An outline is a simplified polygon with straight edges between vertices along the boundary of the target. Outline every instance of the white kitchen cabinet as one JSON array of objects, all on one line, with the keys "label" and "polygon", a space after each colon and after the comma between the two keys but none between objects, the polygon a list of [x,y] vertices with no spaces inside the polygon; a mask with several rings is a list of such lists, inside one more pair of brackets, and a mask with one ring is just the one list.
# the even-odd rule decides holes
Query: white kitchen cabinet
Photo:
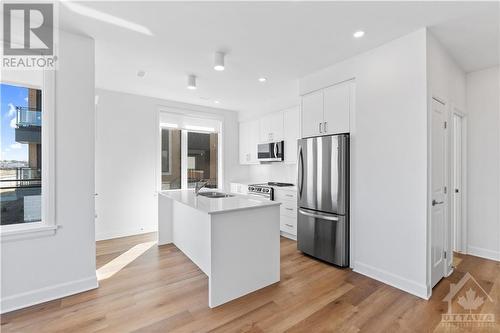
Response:
[{"label": "white kitchen cabinet", "polygon": [[239,158],[240,164],[258,164],[257,155],[257,145],[259,141],[259,120],[253,120],[251,121],[240,122],[239,127]]},{"label": "white kitchen cabinet", "polygon": [[301,113],[302,135],[303,138],[316,136],[345,133],[350,131],[351,94],[353,81],[346,81],[302,96],[302,108]]},{"label": "white kitchen cabinet", "polygon": [[260,142],[271,142],[280,141],[284,139],[284,129],[283,127],[284,115],[283,111],[274,112],[266,115],[260,118]]},{"label": "white kitchen cabinet", "polygon": [[280,210],[280,228],[282,236],[295,240],[297,236],[297,196],[296,187],[291,187],[283,188],[276,187],[274,190],[274,200],[281,203]]},{"label": "white kitchen cabinet", "polygon": [[323,93],[324,99],[324,113],[323,134],[330,134],[349,133],[350,102],[350,92],[351,86],[350,82],[346,82],[329,87],[324,89]]},{"label": "white kitchen cabinet", "polygon": [[300,115],[298,107],[294,107],[283,111],[283,115],[284,140],[284,158],[286,163],[297,163],[297,147],[298,141],[297,141],[300,137]]},{"label": "white kitchen cabinet", "polygon": [[319,90],[302,96],[301,114],[302,130],[302,137],[309,137],[321,135],[320,128],[318,127],[322,126],[323,118],[323,90]]},{"label": "white kitchen cabinet", "polygon": [[235,183],[231,182],[230,185],[230,193],[241,194],[248,194],[248,186],[247,184],[239,183]]}]

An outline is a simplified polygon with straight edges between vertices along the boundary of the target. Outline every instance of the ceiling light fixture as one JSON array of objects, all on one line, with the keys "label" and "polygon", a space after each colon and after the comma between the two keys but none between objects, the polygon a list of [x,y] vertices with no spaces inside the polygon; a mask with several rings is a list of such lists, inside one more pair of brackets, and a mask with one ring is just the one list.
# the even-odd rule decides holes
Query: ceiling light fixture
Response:
[{"label": "ceiling light fixture", "polygon": [[214,100],[215,105],[216,104],[219,104],[221,102],[218,100]]},{"label": "ceiling light fixture", "polygon": [[105,13],[83,5],[74,2],[66,1],[60,2],[70,10],[81,15],[100,21],[107,23],[140,33],[151,36],[154,34],[148,28],[139,24]]},{"label": "ceiling light fixture", "polygon": [[262,83],[267,81],[267,78],[263,77],[261,77],[257,80],[260,82],[262,82]]},{"label": "ceiling light fixture", "polygon": [[224,60],[225,55],[221,52],[216,52],[214,56],[214,70],[218,71],[222,71],[225,69]]},{"label": "ceiling light fixture", "polygon": [[189,75],[188,77],[187,88],[193,90],[195,90],[197,88],[196,81],[196,76],[194,75]]},{"label": "ceiling light fixture", "polygon": [[364,36],[365,32],[360,30],[358,31],[357,31],[352,35],[356,38],[360,38]]}]

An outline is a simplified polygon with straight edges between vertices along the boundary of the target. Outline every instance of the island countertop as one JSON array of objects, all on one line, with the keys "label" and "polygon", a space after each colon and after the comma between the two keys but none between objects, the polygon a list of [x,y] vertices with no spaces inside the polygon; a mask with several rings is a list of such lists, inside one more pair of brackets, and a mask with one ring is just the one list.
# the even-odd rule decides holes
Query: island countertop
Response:
[{"label": "island countertop", "polygon": [[242,210],[253,209],[261,207],[275,206],[279,206],[281,203],[275,201],[261,200],[245,195],[231,194],[231,197],[219,198],[210,198],[196,195],[193,189],[187,190],[176,190],[160,191],[159,194],[208,214],[220,214],[225,212]]}]

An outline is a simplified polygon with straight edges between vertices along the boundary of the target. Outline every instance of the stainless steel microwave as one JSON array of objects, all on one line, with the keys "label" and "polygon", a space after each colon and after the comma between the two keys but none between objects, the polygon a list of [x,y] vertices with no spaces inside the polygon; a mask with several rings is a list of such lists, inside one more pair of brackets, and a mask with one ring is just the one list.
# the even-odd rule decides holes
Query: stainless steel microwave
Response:
[{"label": "stainless steel microwave", "polygon": [[260,161],[265,162],[284,161],[284,141],[278,141],[280,142],[275,142],[258,144],[258,150],[257,159]]}]

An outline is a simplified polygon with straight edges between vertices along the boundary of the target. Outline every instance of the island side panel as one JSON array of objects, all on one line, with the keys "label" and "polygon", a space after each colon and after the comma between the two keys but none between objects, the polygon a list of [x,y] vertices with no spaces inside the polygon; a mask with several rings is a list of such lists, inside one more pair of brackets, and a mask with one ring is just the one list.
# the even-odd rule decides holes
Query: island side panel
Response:
[{"label": "island side panel", "polygon": [[172,209],[173,200],[163,195],[159,194],[158,197],[158,246],[168,244],[173,242],[173,218],[172,214],[173,208]]},{"label": "island side panel", "polygon": [[211,274],[209,278],[209,306],[214,307],[277,282],[280,280],[280,240],[279,205],[211,215],[211,239],[212,255]]},{"label": "island side panel", "polygon": [[210,277],[211,268],[210,263],[211,259],[210,236],[210,218],[209,214],[173,200],[172,202],[173,230],[173,244],[180,250],[206,274]]}]

